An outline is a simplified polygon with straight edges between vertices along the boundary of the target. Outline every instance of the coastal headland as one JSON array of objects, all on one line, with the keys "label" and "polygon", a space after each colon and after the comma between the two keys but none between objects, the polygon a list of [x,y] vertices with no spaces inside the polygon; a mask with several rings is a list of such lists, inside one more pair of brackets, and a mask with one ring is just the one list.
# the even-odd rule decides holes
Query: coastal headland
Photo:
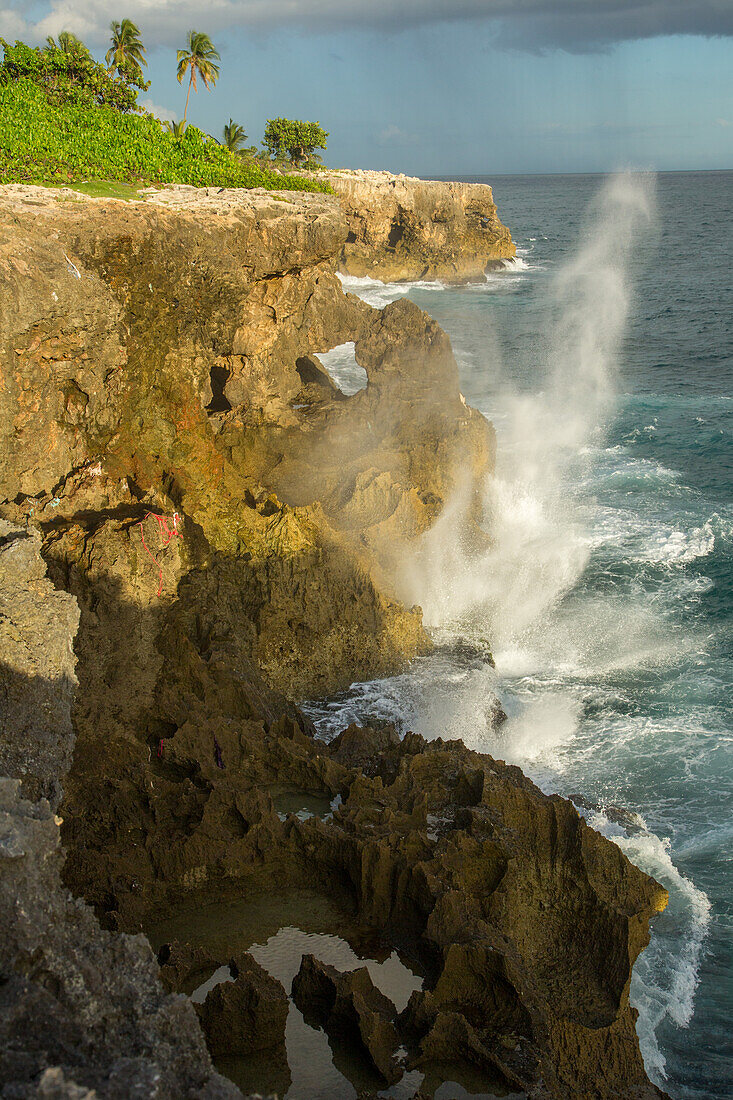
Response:
[{"label": "coastal headland", "polygon": [[[127,202],[20,184],[0,188],[0,690],[0,923],[1,927],[0,1097],[242,1097],[242,1090],[214,1069],[258,1056],[269,1068],[257,1089],[286,1092],[293,1075],[285,1039],[290,1000],[328,1032],[337,1060],[344,1047],[374,1075],[365,1097],[419,1070],[422,1096],[470,1071],[491,1091],[562,1100],[661,1097],[645,1074],[629,1000],[629,975],[666,892],[583,820],[569,801],[542,793],[521,771],[452,741],[429,741],[379,723],[349,727],[329,744],[319,740],[298,703],[392,671],[431,648],[419,609],[399,602],[396,568],[438,516],[457,485],[475,497],[494,463],[494,429],[462,396],[450,342],[436,322],[406,299],[377,310],[343,289],[338,271],[384,279],[472,280],[515,251],[487,188],[363,174],[333,175],[334,195],[168,187]],[[276,910],[306,894],[333,912],[332,935],[353,927],[384,956],[394,951],[421,979],[401,1010],[359,969],[341,974],[305,953],[293,988],[285,988],[239,945],[200,937],[201,915],[229,903]],[[366,386],[349,397],[339,389],[318,355],[351,343]],[[223,969],[229,974],[195,1005],[186,995]],[[469,517],[465,539],[487,538]]]}]

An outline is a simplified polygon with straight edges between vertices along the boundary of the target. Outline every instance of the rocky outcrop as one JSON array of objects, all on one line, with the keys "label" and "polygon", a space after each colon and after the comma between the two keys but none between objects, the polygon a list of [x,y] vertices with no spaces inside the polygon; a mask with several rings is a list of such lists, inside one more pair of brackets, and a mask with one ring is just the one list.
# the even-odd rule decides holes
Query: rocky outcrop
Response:
[{"label": "rocky outcrop", "polygon": [[498,218],[491,187],[485,184],[428,181],[385,172],[341,170],[327,173],[325,177],[339,197],[348,225],[348,234],[341,253],[340,266],[343,273],[361,277],[368,276],[387,282],[437,279],[450,283],[481,281],[488,270],[515,256],[516,250],[509,231]]},{"label": "rocky outcrop", "polygon": [[[213,1074],[191,1004],[163,992],[146,942],[123,935],[169,915],[195,923],[201,903],[244,894],[252,900],[298,886],[322,892],[369,933],[416,958],[427,981],[395,1024],[412,1066],[468,1061],[503,1088],[521,1088],[536,1100],[659,1096],[645,1078],[627,995],[631,965],[646,941],[649,917],[665,902],[662,890],[582,821],[570,803],[544,795],[516,770],[455,744],[354,727],[327,747],[292,700],[392,669],[429,645],[417,609],[405,609],[392,595],[392,573],[404,549],[432,523],[459,477],[478,486],[493,461],[493,432],[462,399],[448,339],[431,319],[404,300],[378,312],[343,291],[334,270],[349,229],[335,198],[165,190],[131,205],[30,188],[4,188],[0,197],[0,363],[0,513],[15,525],[0,531],[0,550],[26,565],[7,580],[0,624],[10,652],[0,758],[4,767],[0,921],[13,931],[3,946],[2,1035],[14,1095],[142,1095],[207,1097],[237,1094]],[[251,971],[220,989],[203,1012],[216,1049],[234,1026],[239,1051],[266,1029],[263,1019],[283,995]],[[158,954],[168,989],[182,989],[199,970],[231,962],[195,948],[188,935]],[[342,990],[343,1018],[364,1002],[362,1042],[385,1077],[393,1074],[374,997],[355,987]],[[352,340],[369,384],[349,399],[332,384],[317,353]],[[277,814],[274,799],[281,790],[319,796],[341,806],[322,819]],[[67,852],[62,886],[57,811]],[[34,548],[40,547],[53,585],[43,576]],[[91,902],[107,932],[76,898]]]},{"label": "rocky outcrop", "polygon": [[[217,622],[236,619],[236,644],[265,673],[270,684],[297,696],[322,694],[359,678],[383,674],[428,646],[418,612],[408,611],[390,596],[389,561],[401,539],[415,537],[434,520],[461,467],[484,473],[492,461],[493,437],[486,421],[462,402],[449,342],[437,325],[408,301],[379,312],[343,292],[332,267],[346,236],[346,223],[333,198],[307,195],[295,199],[233,192],[209,196],[192,188],[171,189],[134,204],[83,199],[42,189],[8,187],[0,194],[2,309],[0,345],[4,376],[0,430],[0,495],[9,519],[42,525],[58,568],[90,576],[91,559],[106,588],[149,608],[157,597],[156,566],[142,541],[157,543],[154,519],[145,539],[146,513],[180,515],[181,528],[167,550],[161,599],[184,587],[211,586],[234,597],[238,607],[217,607]],[[316,353],[351,339],[369,380],[366,389],[348,399],[328,382]]]},{"label": "rocky outcrop", "polygon": [[207,995],[203,1003],[197,1008],[209,1049],[214,1056],[239,1054],[244,1055],[279,1047],[285,1062],[285,1027],[288,1009],[288,1000],[282,985],[264,971],[251,956],[245,955],[237,960],[231,968],[235,975],[233,980],[219,983]]},{"label": "rocky outcrop", "polygon": [[61,780],[71,758],[73,736],[69,707],[76,680],[72,644],[79,614],[73,597],[55,589],[45,576],[38,535],[0,522],[0,629],[3,638],[0,683],[0,928],[0,1096],[16,1099],[49,1098],[128,1100],[129,1096],[223,1100],[241,1095],[230,1083],[214,1073],[192,1006],[185,998],[166,996],[159,982],[157,964],[143,936],[111,935],[101,929],[88,906],[73,898],[60,879],[63,860],[57,811]]},{"label": "rocky outcrop", "polygon": [[342,1035],[359,1042],[375,1069],[388,1084],[395,1083],[403,1074],[395,1056],[398,1046],[398,1038],[393,1022],[395,1007],[374,985],[368,971],[365,967],[349,973],[342,973],[311,955],[305,955],[294,981],[292,991],[294,1002],[301,1010],[306,1020],[324,1028],[329,1034]]}]

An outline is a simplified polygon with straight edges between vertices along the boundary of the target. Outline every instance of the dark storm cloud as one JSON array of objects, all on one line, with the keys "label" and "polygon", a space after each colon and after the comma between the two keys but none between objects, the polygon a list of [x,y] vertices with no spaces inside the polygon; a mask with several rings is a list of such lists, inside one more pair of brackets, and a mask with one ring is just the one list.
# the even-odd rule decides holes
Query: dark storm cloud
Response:
[{"label": "dark storm cloud", "polygon": [[[677,34],[713,36],[733,36],[733,0],[209,0],[205,8],[205,22],[210,32],[239,27],[264,30],[288,27],[315,32],[334,32],[357,28],[383,32],[403,31],[442,22],[474,21],[486,24],[487,39],[505,46],[535,51],[561,47],[573,51],[595,50],[625,40]],[[110,14],[109,0],[51,0],[47,14],[32,20],[22,20],[23,4],[8,0],[0,12],[0,34],[5,24],[15,32],[22,21],[23,29],[38,38],[67,28],[93,41],[107,37]],[[145,28],[146,41],[170,44],[204,18],[199,0],[127,0],[124,13]]]}]

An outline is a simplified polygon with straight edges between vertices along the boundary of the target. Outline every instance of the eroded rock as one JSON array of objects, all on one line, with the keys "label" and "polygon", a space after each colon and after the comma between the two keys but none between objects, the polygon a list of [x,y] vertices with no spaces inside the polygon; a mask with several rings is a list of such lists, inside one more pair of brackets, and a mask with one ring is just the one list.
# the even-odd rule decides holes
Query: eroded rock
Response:
[{"label": "eroded rock", "polygon": [[[0,1095],[17,1100],[29,1098],[126,1100],[134,1095],[178,1100],[182,1097],[233,1100],[241,1093],[214,1072],[191,1004],[163,992],[150,946],[142,936],[111,935],[101,929],[88,906],[71,896],[61,879],[60,819],[46,797],[32,797],[47,790],[55,803],[74,742],[68,706],[75,681],[72,641],[78,613],[72,596],[54,590],[46,579],[37,537],[3,525],[0,546],[0,605],[3,609],[3,687],[0,720],[0,745],[2,764],[18,774],[0,779]],[[26,677],[26,691],[19,690],[18,676]]]},{"label": "eroded rock", "polygon": [[396,1082],[403,1073],[395,1058],[399,1040],[393,1024],[396,1008],[374,985],[366,967],[354,971],[343,973],[309,955],[305,955],[293,983],[292,991],[294,1002],[301,1010],[307,1022],[322,1026],[329,1034],[344,1035],[351,1039],[358,1038],[377,1070],[388,1084]]},{"label": "eroded rock", "polygon": [[284,1058],[285,1028],[288,1010],[288,999],[282,985],[265,971],[249,954],[237,957],[231,966],[234,981],[218,983],[207,995],[202,1005],[197,1008],[209,1049],[213,1056],[232,1055],[246,1055],[279,1047]]},{"label": "eroded rock", "polygon": [[499,220],[490,185],[429,181],[383,172],[342,170],[326,174],[326,178],[338,195],[348,223],[348,234],[341,258],[342,271],[351,275],[377,278],[387,282],[435,279],[456,283],[481,280],[487,269],[515,256],[516,250],[509,231]]}]

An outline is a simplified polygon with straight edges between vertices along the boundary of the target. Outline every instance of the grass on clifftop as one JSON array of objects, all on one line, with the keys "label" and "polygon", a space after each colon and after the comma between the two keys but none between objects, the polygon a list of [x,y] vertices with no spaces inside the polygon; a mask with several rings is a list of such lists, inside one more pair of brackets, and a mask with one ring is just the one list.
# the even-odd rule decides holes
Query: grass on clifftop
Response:
[{"label": "grass on clifftop", "polygon": [[87,180],[108,180],[147,184],[182,183],[201,187],[210,186],[329,192],[329,185],[295,175],[280,175],[234,154],[190,125],[181,139],[177,139],[150,115],[126,114],[109,107],[85,107],[50,103],[40,87],[27,79],[0,85],[0,183],[18,182],[56,185]]}]

